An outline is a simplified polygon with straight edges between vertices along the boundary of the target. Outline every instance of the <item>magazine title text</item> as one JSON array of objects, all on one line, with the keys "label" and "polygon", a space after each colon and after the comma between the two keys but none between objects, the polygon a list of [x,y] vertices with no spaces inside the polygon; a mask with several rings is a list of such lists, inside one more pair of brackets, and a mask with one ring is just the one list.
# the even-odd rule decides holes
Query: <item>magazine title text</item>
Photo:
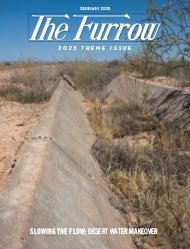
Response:
[{"label": "magazine title text", "polygon": [[[155,39],[157,35],[161,25],[160,23],[132,23],[131,18],[128,14],[118,15],[78,15],[74,14],[71,16],[67,14],[61,15],[42,15],[33,15],[30,17],[34,20],[33,23],[32,32],[30,33],[29,40],[32,41],[93,41],[125,41],[123,40],[135,41],[139,40],[146,41],[151,41]],[[113,22],[115,17],[116,22]]]}]

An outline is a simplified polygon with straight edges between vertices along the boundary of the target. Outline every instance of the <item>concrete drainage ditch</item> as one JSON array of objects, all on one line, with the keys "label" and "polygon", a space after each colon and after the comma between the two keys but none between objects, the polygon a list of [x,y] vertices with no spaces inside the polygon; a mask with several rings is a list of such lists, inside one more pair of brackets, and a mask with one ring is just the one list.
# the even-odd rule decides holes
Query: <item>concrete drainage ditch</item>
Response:
[{"label": "concrete drainage ditch", "polygon": [[[8,182],[0,197],[0,249],[56,249],[60,248],[69,249],[85,249],[89,248],[98,249],[133,248],[133,244],[129,235],[117,235],[79,234],[73,233],[69,235],[59,234],[54,230],[59,228],[64,229],[74,229],[75,232],[80,228],[88,229],[97,228],[118,228],[126,226],[125,222],[119,211],[110,205],[110,198],[111,194],[109,189],[101,175],[100,169],[90,152],[91,146],[94,140],[82,103],[84,98],[64,81],[61,81],[50,101],[47,109],[34,132],[21,158],[10,177]],[[47,228],[47,235],[42,234],[43,228]]]},{"label": "concrete drainage ditch", "polygon": [[[106,228],[120,228],[126,226],[125,221],[119,212],[110,203],[111,193],[101,174],[99,166],[91,154],[90,149],[94,140],[83,106],[83,97],[65,81],[61,81],[50,101],[47,109],[34,132],[21,158],[9,179],[6,187],[0,196],[0,249],[61,249],[83,249],[91,248],[96,249],[134,248],[130,235],[116,235],[106,234]],[[104,96],[130,101],[134,101],[147,107],[154,114],[182,129],[190,130],[190,93],[185,91],[154,84],[147,84],[143,81],[121,76],[112,81],[105,89]],[[46,228],[47,235],[43,235],[43,228]],[[67,229],[71,229],[71,234],[66,234]],[[84,233],[89,230],[89,235]],[[99,235],[98,231],[105,234]]]}]

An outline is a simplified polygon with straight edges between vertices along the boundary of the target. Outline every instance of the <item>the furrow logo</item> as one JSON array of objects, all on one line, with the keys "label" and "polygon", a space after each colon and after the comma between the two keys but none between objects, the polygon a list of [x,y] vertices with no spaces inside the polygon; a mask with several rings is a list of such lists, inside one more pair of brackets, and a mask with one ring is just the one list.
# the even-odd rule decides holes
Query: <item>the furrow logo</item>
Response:
[{"label": "the furrow logo", "polygon": [[139,22],[133,23],[131,15],[127,14],[100,15],[96,14],[92,15],[76,14],[29,14],[29,41],[94,41],[106,41],[104,42],[113,41],[152,41],[158,36],[161,25],[161,23],[151,23],[145,22],[143,23]]}]

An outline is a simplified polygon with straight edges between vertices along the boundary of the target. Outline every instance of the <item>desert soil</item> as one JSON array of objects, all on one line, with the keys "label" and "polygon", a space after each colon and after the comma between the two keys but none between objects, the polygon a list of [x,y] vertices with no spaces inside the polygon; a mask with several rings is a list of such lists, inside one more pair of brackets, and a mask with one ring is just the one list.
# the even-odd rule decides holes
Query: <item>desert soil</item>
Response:
[{"label": "desert soil", "polygon": [[[14,102],[7,101],[1,98],[0,99],[0,192],[5,187],[8,177],[14,169],[21,153],[23,150],[32,132],[45,108],[48,103],[38,104],[22,104]],[[0,71],[0,86],[2,85],[9,84],[12,76],[13,70],[7,70],[5,71]]]}]

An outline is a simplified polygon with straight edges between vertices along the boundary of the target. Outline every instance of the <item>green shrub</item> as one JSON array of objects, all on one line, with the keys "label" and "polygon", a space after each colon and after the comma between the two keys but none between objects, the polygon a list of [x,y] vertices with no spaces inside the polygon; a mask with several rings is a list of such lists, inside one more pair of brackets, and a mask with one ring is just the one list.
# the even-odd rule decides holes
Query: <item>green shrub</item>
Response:
[{"label": "green shrub", "polygon": [[5,67],[6,66],[10,66],[12,64],[9,62],[4,62]]},{"label": "green shrub", "polygon": [[30,89],[24,90],[18,87],[11,85],[9,86],[4,87],[6,86],[0,88],[0,96],[9,101],[13,101],[23,103],[38,103],[42,102],[47,101],[50,99],[52,92],[45,91],[41,90],[41,91],[34,89]]},{"label": "green shrub", "polygon": [[19,88],[15,86],[9,85],[11,86],[6,86],[6,87],[4,86],[0,88],[0,96],[4,97],[6,100],[13,101],[17,101],[22,99],[22,90]]}]

